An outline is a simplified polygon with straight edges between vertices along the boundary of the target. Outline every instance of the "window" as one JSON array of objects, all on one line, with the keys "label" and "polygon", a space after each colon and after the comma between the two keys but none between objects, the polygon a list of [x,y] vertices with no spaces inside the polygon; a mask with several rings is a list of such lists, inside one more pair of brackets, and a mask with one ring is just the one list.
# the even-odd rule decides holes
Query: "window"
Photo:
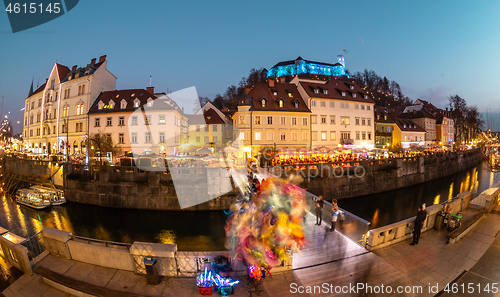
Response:
[{"label": "window", "polygon": [[355,120],[355,125],[360,125],[360,118],[356,117]]},{"label": "window", "polygon": [[280,135],[280,140],[282,141],[286,141],[286,132],[281,132]]},{"label": "window", "polygon": [[320,104],[321,107],[326,107],[326,102],[325,101],[321,101]]},{"label": "window", "polygon": [[200,132],[200,125],[196,125],[196,132]]},{"label": "window", "polygon": [[256,125],[260,125],[261,123],[261,121],[260,116],[255,116],[255,123]]},{"label": "window", "polygon": [[145,143],[151,143],[151,132],[145,132]]},{"label": "window", "polygon": [[366,132],[362,132],[362,140],[366,140]]},{"label": "window", "polygon": [[321,134],[321,141],[326,141],[327,139],[327,133],[326,131],[322,131]]},{"label": "window", "polygon": [[321,124],[326,124],[326,115],[322,115],[321,118]]},{"label": "window", "polygon": [[323,94],[325,95],[328,95],[328,90],[323,90]]},{"label": "window", "polygon": [[294,106],[297,110],[299,107],[299,102],[298,101],[294,101]]},{"label": "window", "polygon": [[119,117],[119,126],[124,126],[124,117]]},{"label": "window", "polygon": [[341,132],[341,139],[350,139],[350,132]]},{"label": "window", "polygon": [[341,95],[344,97],[346,97],[346,92],[342,92]]},{"label": "window", "polygon": [[371,110],[371,108],[368,104],[366,107],[367,110]]},{"label": "window", "polygon": [[[76,130],[74,131],[79,132],[83,132],[83,124],[81,121],[80,123],[76,123]],[[49,135],[50,133],[50,128],[48,133]]]},{"label": "window", "polygon": [[106,126],[112,126],[112,117],[107,117],[107,121]]},{"label": "window", "polygon": [[306,132],[302,132],[302,139],[303,141],[307,141],[308,137],[308,133]]},{"label": "window", "polygon": [[239,124],[242,125],[244,124],[244,116],[239,116]]},{"label": "window", "polygon": [[291,120],[291,124],[293,125],[297,125],[297,118],[296,117],[292,117]]},{"label": "window", "polygon": [[36,136],[40,136],[40,129],[39,127],[36,131]]},{"label": "window", "polygon": [[30,130],[30,137],[34,136],[33,135],[33,130]]},{"label": "window", "polygon": [[312,132],[311,133],[312,137],[312,141],[317,141],[317,133],[318,132],[314,131]]},{"label": "window", "polygon": [[389,125],[387,128],[387,132],[390,133],[391,132],[391,128]]},{"label": "window", "polygon": [[218,130],[218,125],[216,124],[214,125],[212,125],[212,130],[213,132],[217,132]]},{"label": "window", "polygon": [[278,102],[280,108],[283,108],[284,106],[284,100],[282,99],[281,98]]},{"label": "window", "polygon": [[272,125],[273,123],[273,117],[272,116],[268,116],[267,120],[268,124],[268,125]]},{"label": "window", "polygon": [[159,141],[160,143],[164,143],[165,141],[165,132],[160,132],[159,135]]},{"label": "window", "polygon": [[308,124],[308,119],[305,117],[303,117],[302,120],[302,124],[303,126],[307,126]]},{"label": "window", "polygon": [[349,104],[347,103],[341,103],[341,108],[346,109],[350,108],[349,107]]},{"label": "window", "polygon": [[[245,133],[244,132],[240,132],[240,136],[241,140],[245,140]],[[206,136],[205,138],[207,138]],[[205,142],[207,142],[206,140]]]},{"label": "window", "polygon": [[354,86],[352,85],[350,85],[350,89],[353,90],[354,90]]},{"label": "window", "polygon": [[84,105],[83,103],[79,103],[78,105],[77,103],[76,110],[76,114],[79,115],[83,115],[84,113]]},{"label": "window", "polygon": [[30,115],[30,124],[33,124],[33,115]]},{"label": "window", "polygon": [[261,133],[259,132],[255,132],[255,140],[261,140]]},{"label": "window", "polygon": [[280,117],[280,124],[282,125],[286,125],[286,117]]},{"label": "window", "polygon": [[261,100],[261,105],[262,107],[266,107],[266,100],[264,99]]},{"label": "window", "polygon": [[108,104],[108,109],[113,109],[115,105],[114,101],[112,100],[110,100]]},{"label": "window", "polygon": [[137,125],[137,116],[133,116],[132,118],[132,122],[131,125]]},{"label": "window", "polygon": [[312,115],[311,118],[311,124],[317,124],[317,115]]},{"label": "window", "polygon": [[68,117],[69,115],[69,106],[67,105],[63,107],[63,113],[62,117]]},{"label": "window", "polygon": [[297,132],[292,132],[291,135],[291,139],[292,141],[296,141],[298,140],[298,136]]},{"label": "window", "polygon": [[330,102],[330,108],[334,108],[335,107],[335,103],[334,102]]},{"label": "window", "polygon": [[204,125],[204,132],[209,132],[209,126],[208,125]]},{"label": "window", "polygon": [[367,125],[370,126],[371,126],[371,120],[369,117],[367,120]]},{"label": "window", "polygon": [[134,108],[138,108],[140,104],[140,101],[139,100],[135,100],[134,103]]},{"label": "window", "polygon": [[95,118],[95,125],[93,126],[97,127],[100,127],[100,118]]},{"label": "window", "polygon": [[204,138],[204,143],[209,143],[209,138],[210,137],[206,136]]},{"label": "window", "polygon": [[361,125],[365,126],[366,124],[366,120],[367,119],[363,118],[361,120]]},{"label": "window", "polygon": [[367,100],[368,99],[368,95],[365,95],[364,98],[365,99]]},{"label": "window", "polygon": [[213,136],[213,141],[214,143],[218,142],[218,140],[217,136]]},{"label": "window", "polygon": [[61,133],[67,133],[68,131],[66,129],[66,124],[62,124]]},{"label": "window", "polygon": [[335,124],[335,115],[330,115],[330,124]]},{"label": "window", "polygon": [[39,108],[42,104],[42,98],[39,98],[38,102],[38,106]]},{"label": "window", "polygon": [[349,125],[350,123],[350,118],[348,117],[341,117],[341,124],[344,125]]},{"label": "window", "polygon": [[336,140],[336,132],[332,131],[330,131],[330,140]]},{"label": "window", "polygon": [[138,133],[135,132],[131,133],[131,143],[137,143],[137,134]]},{"label": "window", "polygon": [[314,89],[314,93],[316,94],[319,94],[319,89]]},{"label": "window", "polygon": [[267,140],[272,140],[270,141],[274,140],[274,132],[267,132]]},{"label": "window", "polygon": [[[352,95],[353,98],[356,98],[357,96],[356,92],[355,94],[354,92]],[[362,107],[362,109],[363,109],[363,108]]]},{"label": "window", "polygon": [[311,106],[315,107],[316,105],[316,101],[314,100],[311,101]]},{"label": "window", "polygon": [[369,131],[367,135],[368,136],[368,140],[371,140],[371,134]]},{"label": "window", "polygon": [[354,104],[354,109],[358,110],[359,108],[359,104]]},{"label": "window", "polygon": [[199,143],[200,143],[200,138],[198,135],[196,138],[196,142]]},{"label": "window", "polygon": [[146,116],[145,117],[145,125],[150,125],[151,123],[151,117],[152,116],[148,115]]},{"label": "window", "polygon": [[98,109],[101,110],[103,108],[104,104],[101,100],[98,104]]},{"label": "window", "polygon": [[361,110],[365,110],[365,105],[361,105]]},{"label": "window", "polygon": [[124,100],[122,100],[120,104],[120,107],[121,109],[125,109],[127,105],[127,102]]}]

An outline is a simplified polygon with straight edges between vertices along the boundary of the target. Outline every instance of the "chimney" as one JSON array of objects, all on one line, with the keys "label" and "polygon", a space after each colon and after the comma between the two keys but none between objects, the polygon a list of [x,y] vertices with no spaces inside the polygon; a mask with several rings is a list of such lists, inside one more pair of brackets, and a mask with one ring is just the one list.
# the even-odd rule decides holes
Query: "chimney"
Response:
[{"label": "chimney", "polygon": [[96,62],[96,58],[94,58],[91,60],[91,64],[94,65]]},{"label": "chimney", "polygon": [[77,69],[77,65],[75,65],[72,67],[72,71],[78,70]]},{"label": "chimney", "polygon": [[48,81],[48,78],[46,78],[46,85]]},{"label": "chimney", "polygon": [[101,56],[99,59],[99,63],[103,62],[104,61],[105,61],[107,56],[105,55]]},{"label": "chimney", "polygon": [[154,95],[154,87],[147,87],[146,90],[150,93]]},{"label": "chimney", "polygon": [[275,83],[274,78],[270,78],[269,77],[268,82],[269,87],[275,87]]}]

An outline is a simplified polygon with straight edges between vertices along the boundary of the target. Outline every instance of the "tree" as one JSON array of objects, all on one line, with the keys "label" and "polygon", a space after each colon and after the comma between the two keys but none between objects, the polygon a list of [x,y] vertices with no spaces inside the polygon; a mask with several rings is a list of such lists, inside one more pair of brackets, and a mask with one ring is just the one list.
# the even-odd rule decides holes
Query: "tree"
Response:
[{"label": "tree", "polygon": [[90,142],[89,157],[94,158],[99,158],[99,162],[102,166],[103,162],[103,157],[106,158],[110,152],[115,158],[121,150],[116,144],[114,144],[110,135],[102,133],[96,133],[90,135],[89,142]]},{"label": "tree", "polygon": [[466,100],[457,95],[449,97],[449,106],[452,112],[452,116],[454,120],[455,134],[455,139],[461,142],[468,142],[475,138],[480,134],[484,124],[484,121],[476,106],[468,106]]}]

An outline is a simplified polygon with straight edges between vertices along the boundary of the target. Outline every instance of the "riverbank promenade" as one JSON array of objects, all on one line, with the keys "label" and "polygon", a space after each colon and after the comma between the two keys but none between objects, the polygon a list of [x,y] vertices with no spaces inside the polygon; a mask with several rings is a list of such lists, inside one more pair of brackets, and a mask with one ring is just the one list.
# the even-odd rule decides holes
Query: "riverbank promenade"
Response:
[{"label": "riverbank promenade", "polygon": [[[273,279],[267,277],[262,286],[263,291],[260,296],[434,296],[486,296],[500,296],[498,292],[494,292],[500,281],[500,207],[498,206],[460,240],[452,244],[447,244],[446,231],[431,230],[423,234],[418,245],[410,246],[408,240],[372,252],[364,251],[352,244],[344,242],[345,238],[338,232],[327,234],[320,230],[325,230],[325,226],[314,226],[314,215],[308,214],[306,229],[309,233],[310,247],[318,246],[318,253],[343,254],[343,258],[328,258],[328,263],[322,264],[312,262],[312,265],[286,272],[273,274]],[[91,296],[75,292],[71,295],[45,283],[37,268],[44,268],[81,287],[98,288],[103,296],[201,296],[193,278],[164,277],[159,285],[149,285],[146,276],[120,270],[101,267],[49,255],[36,265],[34,276],[24,275],[2,293],[7,297],[26,297]],[[246,285],[246,279],[240,278],[241,283],[237,285],[233,296],[251,296]],[[353,291],[360,284],[373,287],[374,292],[383,285],[386,291],[389,285],[394,292],[369,293],[364,290]],[[448,283],[452,283],[449,293],[442,291]],[[334,292],[317,291],[327,287]],[[399,287],[404,293],[395,292]],[[314,293],[306,293],[308,288]],[[457,288],[456,292],[451,291],[453,287]],[[335,289],[344,291],[335,293]]]}]

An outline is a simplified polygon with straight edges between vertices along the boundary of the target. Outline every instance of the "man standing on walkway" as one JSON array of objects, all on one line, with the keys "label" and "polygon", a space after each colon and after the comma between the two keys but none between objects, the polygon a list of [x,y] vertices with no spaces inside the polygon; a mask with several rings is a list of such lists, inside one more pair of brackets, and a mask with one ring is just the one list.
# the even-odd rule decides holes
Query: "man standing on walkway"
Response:
[{"label": "man standing on walkway", "polygon": [[418,210],[419,210],[416,217],[414,224],[413,239],[412,243],[409,244],[412,245],[418,244],[418,243],[420,236],[421,230],[427,214],[425,210],[423,210],[423,206],[420,206]]},{"label": "man standing on walkway", "polygon": [[316,202],[315,215],[316,213],[316,224],[314,225],[321,225],[322,219],[322,212],[324,204],[323,197],[320,195],[318,198],[318,200]]}]

